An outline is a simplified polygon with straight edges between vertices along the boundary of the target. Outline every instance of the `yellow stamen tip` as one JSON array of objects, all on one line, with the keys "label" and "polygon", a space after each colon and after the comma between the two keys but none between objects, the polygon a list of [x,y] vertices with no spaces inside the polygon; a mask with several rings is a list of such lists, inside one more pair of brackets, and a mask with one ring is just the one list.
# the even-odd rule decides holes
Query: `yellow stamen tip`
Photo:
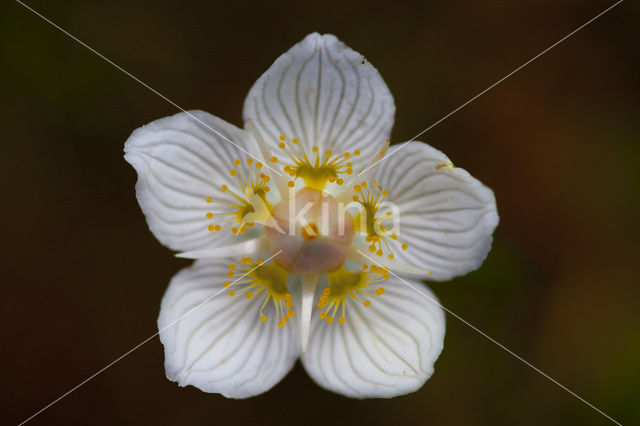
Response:
[{"label": "yellow stamen tip", "polygon": [[340,324],[344,324],[346,320],[345,317],[340,317],[338,320],[338,321]]},{"label": "yellow stamen tip", "polygon": [[262,315],[260,318],[260,319],[262,322],[266,322],[267,321],[267,317],[266,315]]},{"label": "yellow stamen tip", "polygon": [[205,199],[206,203],[212,203],[213,201],[212,197],[208,197]]},{"label": "yellow stamen tip", "polygon": [[280,135],[279,138],[282,142],[283,141],[287,138],[283,135]]}]

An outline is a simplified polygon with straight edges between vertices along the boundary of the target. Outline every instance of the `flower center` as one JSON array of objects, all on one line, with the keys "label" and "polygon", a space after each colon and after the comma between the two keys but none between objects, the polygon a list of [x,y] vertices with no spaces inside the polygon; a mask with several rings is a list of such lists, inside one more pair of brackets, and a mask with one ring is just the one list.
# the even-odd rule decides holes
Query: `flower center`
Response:
[{"label": "flower center", "polygon": [[254,225],[255,221],[263,222],[268,218],[271,207],[266,198],[266,194],[271,188],[267,185],[270,180],[269,176],[261,172],[263,166],[262,162],[256,162],[250,157],[246,161],[248,168],[248,175],[242,171],[240,159],[235,159],[233,163],[235,167],[231,168],[229,172],[234,179],[237,188],[232,189],[224,183],[221,187],[221,191],[230,193],[236,201],[232,202],[220,200],[214,200],[211,196],[205,199],[206,203],[214,203],[226,207],[225,211],[217,212],[206,212],[206,218],[217,223],[211,223],[206,227],[210,231],[219,231],[230,227],[233,234],[243,233]]},{"label": "flower center", "polygon": [[290,197],[273,207],[271,220],[266,224],[265,232],[271,244],[272,251],[276,254],[274,261],[289,272],[299,274],[315,274],[331,272],[341,267],[347,256],[354,234],[352,217],[332,196],[316,189],[304,188],[294,194],[292,188]]},{"label": "flower center", "polygon": [[357,272],[351,272],[343,268],[329,274],[328,273],[329,287],[324,288],[323,293],[316,306],[320,309],[320,318],[325,320],[329,323],[333,322],[337,313],[342,314],[338,319],[338,323],[343,324],[346,320],[346,312],[347,296],[366,307],[371,305],[369,298],[382,295],[385,291],[384,287],[374,288],[372,285],[389,278],[389,274],[387,270],[373,265],[367,271],[367,265],[363,265],[362,270]]},{"label": "flower center", "polygon": [[[354,202],[358,203],[362,206],[362,210],[354,216],[354,226],[357,231],[366,235],[366,242],[370,244],[368,248],[371,253],[376,253],[377,256],[381,256],[386,252],[390,260],[394,258],[391,247],[386,238],[397,241],[399,236],[394,232],[393,218],[394,219],[392,211],[386,208],[385,201],[388,191],[381,188],[373,178],[372,183],[373,189],[370,190],[366,181],[354,186],[353,189],[356,194],[352,198]],[[401,249],[406,250],[408,246],[406,243],[401,243]]]},{"label": "flower center", "polygon": [[277,323],[282,328],[295,314],[293,308],[292,296],[288,291],[286,284],[288,273],[276,264],[270,264],[264,265],[261,259],[254,263],[252,257],[241,258],[242,267],[234,264],[230,264],[227,274],[228,278],[239,277],[241,278],[232,284],[229,280],[224,283],[224,287],[234,287],[229,291],[229,295],[233,297],[239,294],[244,294],[246,298],[250,300],[264,292],[265,298],[259,313],[261,322],[265,322],[269,319],[263,312],[269,301],[272,300],[275,310]]},{"label": "flower center", "polygon": [[[271,157],[270,162],[284,164],[284,172],[295,179],[300,178],[304,180],[306,186],[312,188],[320,190],[324,189],[327,183],[335,183],[341,186],[344,182],[340,176],[344,174],[349,175],[353,174],[353,164],[349,160],[353,154],[355,156],[360,156],[360,150],[356,150],[352,153],[346,152],[340,155],[334,155],[330,149],[321,154],[317,146],[312,147],[313,155],[308,155],[301,143],[295,138],[289,140],[282,134],[278,145],[285,155],[286,159],[282,161],[276,156]],[[289,186],[293,186],[292,182]]]}]

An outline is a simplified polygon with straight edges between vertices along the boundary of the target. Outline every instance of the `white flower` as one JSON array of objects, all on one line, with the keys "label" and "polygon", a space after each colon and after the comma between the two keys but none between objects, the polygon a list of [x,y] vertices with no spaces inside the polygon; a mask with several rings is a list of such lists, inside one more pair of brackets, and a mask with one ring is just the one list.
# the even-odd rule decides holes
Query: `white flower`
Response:
[{"label": "white flower", "polygon": [[256,81],[244,104],[245,131],[205,112],[193,111],[160,119],[134,131],[125,144],[126,160],[138,170],[137,197],[152,232],[165,245],[196,262],[175,275],[163,299],[158,324],[165,353],[168,379],[234,398],[245,398],[267,391],[284,377],[298,358],[315,381],[324,388],[351,397],[390,397],[418,390],[430,376],[443,346],[445,317],[434,296],[419,279],[447,280],[478,268],[487,255],[498,219],[493,192],[452,163],[445,155],[423,143],[411,142],[396,154],[377,163],[385,155],[395,110],[392,96],[376,69],[365,58],[330,35],[311,34],[281,57]]}]

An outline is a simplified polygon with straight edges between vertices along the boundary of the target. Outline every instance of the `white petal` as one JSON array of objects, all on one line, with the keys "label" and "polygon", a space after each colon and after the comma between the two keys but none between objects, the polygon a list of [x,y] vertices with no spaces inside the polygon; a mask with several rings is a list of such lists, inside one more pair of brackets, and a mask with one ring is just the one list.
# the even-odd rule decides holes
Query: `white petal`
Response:
[{"label": "white petal", "polygon": [[227,289],[223,289],[222,283],[226,280],[227,264],[221,259],[210,260],[197,260],[193,266],[181,270],[173,279],[163,298],[158,323],[160,338],[165,348],[165,365],[167,377],[183,386],[192,385],[206,392],[218,393],[231,398],[247,398],[267,391],[281,380],[292,367],[300,353],[300,340],[296,321],[291,321],[281,328],[277,326],[273,304],[268,305],[263,312],[271,318],[265,323],[260,321],[259,310],[265,298],[258,295],[249,300],[241,295],[229,296]]},{"label": "white petal", "polygon": [[[259,153],[251,134],[203,111],[190,111],[157,120],[134,131],[125,144],[125,159],[132,164],[138,173],[136,188],[137,199],[147,219],[150,229],[163,244],[176,251],[196,250],[237,241],[230,231],[210,232],[207,226],[216,222],[219,218],[207,219],[206,213],[222,211],[225,207],[218,204],[219,200],[229,202],[234,200],[228,192],[222,192],[220,188],[223,183],[234,189],[234,181],[228,171],[234,167],[233,160],[237,158],[244,160],[249,156],[242,149],[255,153]],[[213,202],[208,202],[207,197],[212,197]]]},{"label": "white petal", "polygon": [[374,174],[376,181],[390,193],[386,200],[399,206],[399,240],[408,244],[407,250],[401,250],[401,243],[386,239],[392,244],[395,260],[432,271],[428,279],[447,280],[477,269],[485,259],[491,247],[492,234],[499,221],[493,192],[463,169],[454,167],[450,160],[441,152],[421,142],[412,142],[381,162]]},{"label": "white petal", "polygon": [[314,34],[309,35],[276,60],[274,64],[260,77],[252,88],[245,102],[243,113],[244,121],[251,119],[271,147],[275,148],[281,134],[290,139],[297,137],[309,153],[312,146],[317,145],[321,153],[328,149],[339,155],[345,152],[360,149],[362,155],[352,158],[356,172],[359,165],[368,160],[383,147],[389,136],[393,123],[395,108],[392,95],[377,70],[360,54],[352,50],[334,36]]},{"label": "white petal", "polygon": [[345,324],[329,323],[320,319],[317,311],[314,315],[307,353],[301,356],[301,361],[309,374],[321,387],[354,398],[388,398],[412,392],[420,388],[433,372],[434,363],[442,350],[445,330],[445,316],[434,295],[424,285],[414,281],[408,281],[414,288],[394,278],[384,281],[385,294],[375,297],[369,307],[356,303],[347,295],[348,300]]}]

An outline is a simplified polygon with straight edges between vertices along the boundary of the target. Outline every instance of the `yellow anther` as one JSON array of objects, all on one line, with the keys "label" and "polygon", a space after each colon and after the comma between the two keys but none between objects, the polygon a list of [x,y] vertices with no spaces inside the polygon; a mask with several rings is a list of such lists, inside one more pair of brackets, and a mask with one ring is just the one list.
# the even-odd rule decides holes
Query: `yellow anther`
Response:
[{"label": "yellow anther", "polygon": [[232,234],[236,235],[238,232],[238,228],[234,227],[233,229],[232,227]]},{"label": "yellow anther", "polygon": [[229,277],[233,277],[234,275],[233,271],[229,270],[228,272],[227,270],[227,276]]},{"label": "yellow anther", "polygon": [[282,142],[283,141],[287,138],[283,135],[280,135],[279,138]]},{"label": "yellow anther", "polygon": [[282,143],[279,143],[279,148],[284,149],[286,145],[284,142],[280,142]]},{"label": "yellow anther", "polygon": [[233,162],[236,166],[240,165],[241,162],[240,159],[236,159]]},{"label": "yellow anther", "polygon": [[340,324],[344,324],[346,320],[345,317],[340,317],[338,320],[338,321]]},{"label": "yellow anther", "polygon": [[354,152],[355,155],[358,156],[362,153],[361,152],[359,149],[356,149]]},{"label": "yellow anther", "polygon": [[339,178],[336,181],[336,182],[338,185],[342,185],[344,183],[343,179]]},{"label": "yellow anther", "polygon": [[270,159],[271,162],[273,163],[277,163],[278,161],[277,157],[276,156],[272,156]]},{"label": "yellow anther", "polygon": [[360,199],[358,197],[354,195],[352,198],[353,201],[356,202]]},{"label": "yellow anther", "polygon": [[254,161],[253,158],[247,158],[246,161],[248,165],[252,165]]},{"label": "yellow anther", "polygon": [[318,147],[316,146],[315,145],[312,149],[313,152],[316,153],[318,152]]},{"label": "yellow anther", "polygon": [[284,325],[284,321],[280,320],[282,321],[278,322],[278,325],[281,329]]},{"label": "yellow anther", "polygon": [[361,192],[362,188],[361,189],[360,185],[355,185],[354,187],[354,191],[358,193]]},{"label": "yellow anther", "polygon": [[207,202],[205,203],[212,203],[213,201],[212,197],[206,197],[205,201]]},{"label": "yellow anther", "polygon": [[266,315],[262,315],[260,318],[260,319],[262,322],[266,322],[267,321],[267,317]]},{"label": "yellow anther", "polygon": [[384,287],[379,287],[375,292],[375,293],[377,296],[381,295],[385,293],[385,291]]},{"label": "yellow anther", "polygon": [[222,185],[221,188],[222,191],[225,192],[228,190],[228,186],[226,185]]},{"label": "yellow anther", "polygon": [[376,247],[375,245],[371,245],[371,247],[370,245],[368,249],[370,253],[371,251],[372,253],[376,251]]},{"label": "yellow anther", "polygon": [[295,313],[295,311],[293,310],[289,310],[287,313],[288,316],[290,317],[294,317]]},{"label": "yellow anther", "polygon": [[288,187],[293,188],[295,185],[296,184],[292,181],[289,181],[288,183]]},{"label": "yellow anther", "polygon": [[321,319],[325,319],[327,315],[326,311],[321,311],[320,313],[320,317]]},{"label": "yellow anther", "polygon": [[260,169],[264,166],[263,165],[261,162],[257,162],[256,164],[256,168],[259,169]]},{"label": "yellow anther", "polygon": [[326,319],[327,323],[332,323],[334,319],[333,316],[327,316]]},{"label": "yellow anther", "polygon": [[208,225],[207,229],[211,232],[214,231],[215,228],[214,225]]},{"label": "yellow anther", "polygon": [[298,143],[298,139],[296,138],[294,138],[290,141],[294,144],[297,144]]},{"label": "yellow anther", "polygon": [[235,291],[231,290],[229,292],[229,296],[233,296],[235,295]]},{"label": "yellow anther", "polygon": [[285,323],[289,321],[289,317],[285,315],[284,317],[283,315],[283,320]]},{"label": "yellow anther", "polygon": [[331,292],[329,287],[328,287],[324,289],[323,290],[323,294],[328,296],[330,293]]},{"label": "yellow anther", "polygon": [[369,300],[365,300],[367,301],[364,301],[363,305],[366,307],[368,307],[372,304],[371,303]]},{"label": "yellow anther", "polygon": [[394,257],[393,253],[392,253],[388,255],[388,259],[391,260],[395,259],[394,258]]},{"label": "yellow anther", "polygon": [[214,213],[208,212],[206,214],[207,219],[209,219],[213,218],[214,215],[212,214]]},{"label": "yellow anther", "polygon": [[237,171],[236,169],[234,169],[230,170],[231,177],[232,176],[236,176],[238,172]]},{"label": "yellow anther", "polygon": [[327,150],[325,153],[325,155],[327,158],[332,156],[332,154],[333,154],[331,150]]},{"label": "yellow anther", "polygon": [[403,249],[401,250],[405,250],[409,247],[408,246],[405,242],[404,244],[402,244],[401,248]]},{"label": "yellow anther", "polygon": [[253,293],[248,292],[248,293],[245,294],[245,297],[248,299],[252,299],[253,297]]},{"label": "yellow anther", "polygon": [[378,256],[382,256],[383,255],[383,251],[380,249],[379,248],[376,252],[377,257]]},{"label": "yellow anther", "polygon": [[230,282],[229,281],[225,281],[223,285],[225,288],[230,286]]},{"label": "yellow anther", "polygon": [[229,264],[228,268],[231,270],[234,270],[236,267],[236,265],[234,264]]}]

